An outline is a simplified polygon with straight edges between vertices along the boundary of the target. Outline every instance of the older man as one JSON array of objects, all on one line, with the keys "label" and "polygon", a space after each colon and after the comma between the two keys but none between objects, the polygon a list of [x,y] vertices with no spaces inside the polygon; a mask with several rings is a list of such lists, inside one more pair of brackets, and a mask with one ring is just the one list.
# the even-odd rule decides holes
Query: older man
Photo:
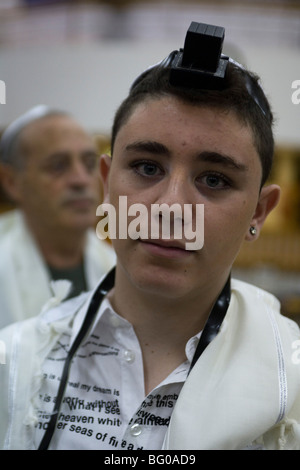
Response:
[{"label": "older man", "polygon": [[95,222],[96,208],[100,201],[100,180],[98,174],[98,158],[92,138],[71,116],[60,111],[52,110],[45,106],[39,106],[32,109],[11,124],[4,133],[1,143],[1,182],[6,193],[16,204],[18,209],[0,216],[0,326],[2,327],[12,322],[37,315],[46,301],[54,295],[66,295],[62,292],[68,285],[62,285],[53,292],[50,280],[67,279],[72,283],[69,295],[74,296],[93,287],[101,275],[107,271],[114,263],[114,255],[109,245],[99,240],[92,228]]}]

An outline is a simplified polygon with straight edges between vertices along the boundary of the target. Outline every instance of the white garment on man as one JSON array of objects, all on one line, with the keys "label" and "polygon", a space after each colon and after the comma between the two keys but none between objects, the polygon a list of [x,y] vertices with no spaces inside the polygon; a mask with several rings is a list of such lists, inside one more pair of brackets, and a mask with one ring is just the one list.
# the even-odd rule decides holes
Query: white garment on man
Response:
[{"label": "white garment on man", "polygon": [[[166,449],[228,449],[261,448],[273,450],[282,449],[300,449],[300,367],[295,348],[299,343],[299,329],[297,325],[279,314],[279,303],[273,296],[255,287],[232,279],[230,305],[219,333],[206,349],[188,376],[182,388],[172,389],[175,370],[166,380],[169,393],[174,395],[171,419],[162,446]],[[47,359],[63,352],[62,345],[74,338],[87,312],[91,297],[87,294],[63,303],[26,322],[18,323],[0,332],[0,343],[5,346],[6,364],[0,365],[0,449],[35,449],[41,435],[36,434],[48,416],[43,417],[41,404],[52,398],[54,391],[43,387],[55,382],[58,369],[50,371]],[[141,383],[133,383],[131,387],[138,387],[133,400],[130,393],[123,394],[124,403],[117,399],[102,398],[106,388],[112,393],[120,391],[122,382],[120,378],[109,385],[110,368],[102,373],[103,385],[100,413],[92,416],[102,419],[105,405],[114,407],[117,421],[107,421],[105,425],[119,427],[118,410],[125,416],[124,433],[110,435],[110,444],[113,449],[117,440],[119,445],[125,442],[138,447],[149,439],[143,440],[142,433],[156,432],[155,427],[136,418],[142,416],[141,410],[150,403],[143,396]],[[66,443],[72,433],[80,435],[83,428],[82,447],[87,439],[91,442],[92,436],[85,436],[89,428],[86,408],[83,417],[68,409],[78,403],[76,393],[69,392],[81,385],[93,385],[91,378],[81,374],[80,361],[74,362],[75,367],[70,376],[74,382],[69,382],[62,413],[56,426],[66,427]],[[101,313],[97,311],[104,327],[105,317],[110,322],[106,333],[112,330],[113,323],[117,335],[124,334],[118,330],[127,327],[127,338],[131,337],[127,358],[132,359],[132,353],[139,359],[135,366],[141,369],[140,350],[130,324],[113,313],[104,302]],[[124,345],[116,343],[107,344],[93,335],[99,326],[96,321],[90,335],[83,342],[95,341],[94,351],[113,352],[116,347],[124,351]],[[109,442],[102,425],[97,438],[93,430],[97,448],[101,448],[101,440]],[[177,370],[180,383],[185,378],[187,369],[187,363]],[[134,424],[139,425],[136,434],[129,429]],[[101,367],[103,356],[92,365]],[[89,367],[87,357],[82,364],[84,370]],[[78,418],[79,428],[72,426]],[[194,346],[192,339],[189,344],[191,352]],[[160,385],[152,394],[159,393]],[[128,369],[134,364],[127,361]],[[86,392],[87,387],[82,387],[82,393]],[[170,415],[164,415],[162,419],[168,419]],[[55,432],[62,432],[59,427]]]},{"label": "white garment on man", "polygon": [[[53,295],[51,288],[51,280],[49,272],[36,244],[26,225],[22,212],[18,210],[14,210],[0,216],[0,222],[0,329],[13,322],[20,321],[39,314],[43,306]],[[115,263],[115,255],[111,247],[105,242],[99,240],[93,230],[88,230],[84,259],[84,266],[87,285],[89,290],[94,288],[103,274],[107,272]]]}]

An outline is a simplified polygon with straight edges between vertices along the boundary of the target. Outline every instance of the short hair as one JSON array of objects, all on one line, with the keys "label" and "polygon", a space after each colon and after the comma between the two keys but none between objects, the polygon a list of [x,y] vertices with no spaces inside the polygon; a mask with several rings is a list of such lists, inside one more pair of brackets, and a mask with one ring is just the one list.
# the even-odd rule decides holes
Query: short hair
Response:
[{"label": "short hair", "polygon": [[225,78],[225,86],[221,90],[197,89],[189,87],[175,86],[170,83],[170,67],[159,64],[144,72],[134,83],[130,90],[128,97],[122,102],[115,115],[112,129],[111,144],[111,150],[112,156],[116,137],[120,129],[127,121],[138,104],[150,99],[155,99],[167,96],[173,96],[186,103],[194,106],[214,108],[226,111],[233,111],[244,124],[249,126],[253,133],[254,145],[260,158],[262,169],[262,177],[261,186],[263,186],[269,177],[272,165],[274,152],[274,140],[272,128],[273,124],[273,116],[269,102],[259,83],[259,76],[247,70],[232,60],[230,60],[227,67]]},{"label": "short hair", "polygon": [[0,143],[0,162],[6,165],[10,165],[16,168],[23,168],[24,164],[24,160],[22,155],[20,155],[20,137],[23,131],[28,125],[45,117],[52,116],[70,116],[66,111],[51,108],[45,105],[37,105],[20,116],[6,128],[2,135]]}]

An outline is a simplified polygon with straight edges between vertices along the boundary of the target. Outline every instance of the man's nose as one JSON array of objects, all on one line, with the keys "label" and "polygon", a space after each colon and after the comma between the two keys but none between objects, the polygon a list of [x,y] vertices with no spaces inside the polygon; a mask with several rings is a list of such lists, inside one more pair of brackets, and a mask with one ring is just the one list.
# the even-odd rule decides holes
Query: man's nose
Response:
[{"label": "man's nose", "polygon": [[90,184],[91,180],[91,174],[87,169],[83,163],[79,161],[74,161],[70,170],[69,175],[69,183],[74,186],[86,186]]}]

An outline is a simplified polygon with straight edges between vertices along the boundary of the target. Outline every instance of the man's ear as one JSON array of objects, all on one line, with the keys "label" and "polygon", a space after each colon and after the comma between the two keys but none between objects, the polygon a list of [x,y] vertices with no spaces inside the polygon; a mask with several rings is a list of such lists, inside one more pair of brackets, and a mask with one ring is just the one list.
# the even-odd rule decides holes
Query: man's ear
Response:
[{"label": "man's ear", "polygon": [[4,164],[0,164],[0,177],[1,185],[5,193],[9,199],[17,203],[21,201],[21,197],[20,175],[19,171],[15,170],[12,166]]},{"label": "man's ear", "polygon": [[100,172],[103,188],[103,202],[108,203],[109,201],[109,176],[111,164],[111,157],[107,154],[102,154],[100,157]]},{"label": "man's ear", "polygon": [[256,234],[252,235],[249,231],[246,236],[246,240],[251,241],[257,239],[259,235],[265,221],[270,212],[276,207],[279,201],[281,189],[278,185],[273,184],[263,187],[261,190],[255,212],[252,219],[250,226],[253,226],[256,230]]}]

